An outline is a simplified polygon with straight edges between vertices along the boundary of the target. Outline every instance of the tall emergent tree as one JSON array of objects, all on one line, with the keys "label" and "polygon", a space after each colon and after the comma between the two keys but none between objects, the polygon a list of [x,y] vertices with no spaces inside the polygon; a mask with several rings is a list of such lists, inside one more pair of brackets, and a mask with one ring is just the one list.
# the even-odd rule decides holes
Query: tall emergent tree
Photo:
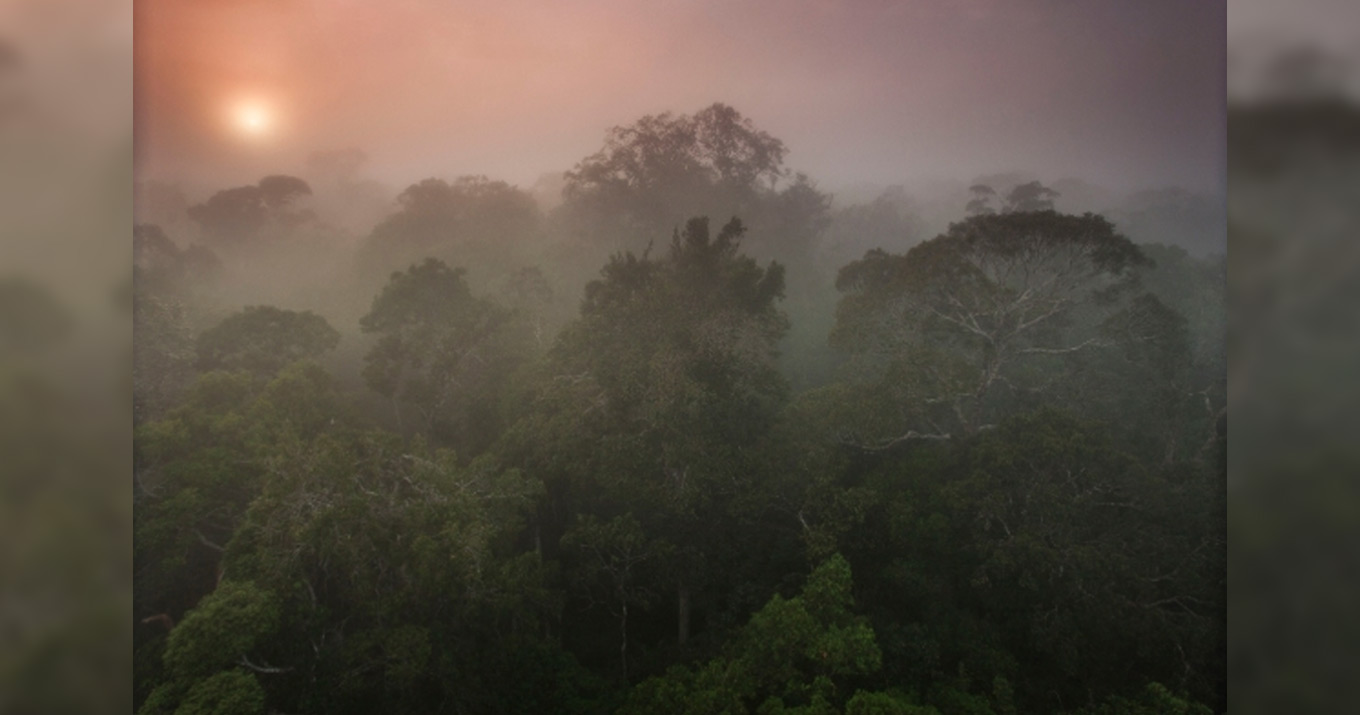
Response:
[{"label": "tall emergent tree", "polygon": [[782,164],[787,150],[782,141],[761,130],[730,106],[715,103],[691,116],[666,113],[644,117],[631,126],[610,129],[603,149],[582,161],[566,175],[564,198],[569,209],[587,212],[597,217],[614,217],[633,235],[647,235],[676,226],[683,218],[716,209],[718,200],[729,215],[755,200],[762,188],[770,188],[787,173]]},{"label": "tall emergent tree", "polygon": [[898,256],[876,249],[842,269],[836,283],[843,293],[832,341],[853,354],[903,413],[899,433],[875,444],[881,447],[906,439],[975,433],[989,422],[997,386],[1003,386],[1014,396],[1041,390],[1050,376],[1037,361],[1057,358],[1102,344],[1095,327],[1121,289],[1130,287],[1131,268],[1149,263],[1140,250],[1100,215],[1075,216],[1041,211],[975,215],[951,226],[947,232]]},{"label": "tall emergent tree", "polygon": [[602,277],[588,285],[580,319],[568,328],[554,355],[561,378],[587,381],[595,393],[595,428],[601,432],[594,455],[593,477],[607,496],[604,510],[631,510],[651,537],[667,539],[675,549],[670,577],[677,597],[677,634],[682,643],[689,635],[690,593],[703,579],[704,566],[718,538],[715,515],[743,478],[741,447],[751,444],[771,423],[787,391],[774,363],[775,347],[788,325],[776,304],[783,292],[783,268],[777,263],[762,267],[739,251],[743,225],[734,219],[712,236],[706,218],[695,218],[674,236],[668,254],[659,260],[627,254],[615,257],[604,269]]},{"label": "tall emergent tree", "polygon": [[395,272],[360,322],[363,332],[377,334],[378,341],[365,357],[364,379],[370,387],[394,403],[400,421],[402,405],[413,407],[420,419],[419,425],[426,433],[447,445],[456,441],[468,425],[469,408],[484,393],[497,387],[492,378],[507,366],[493,355],[495,335],[507,318],[507,312],[471,293],[461,269],[454,269],[432,257],[401,272]]},{"label": "tall emergent tree", "polygon": [[[589,241],[616,250],[641,248],[635,241],[679,228],[690,216],[743,217],[751,232],[746,239],[746,252],[788,260],[808,252],[829,217],[830,197],[817,190],[805,175],[793,175],[783,162],[788,149],[781,140],[764,131],[732,107],[718,102],[691,115],[662,114],[646,116],[631,125],[611,129],[601,150],[579,162],[566,176],[559,216],[568,230]],[[792,178],[782,189],[779,182]]]}]

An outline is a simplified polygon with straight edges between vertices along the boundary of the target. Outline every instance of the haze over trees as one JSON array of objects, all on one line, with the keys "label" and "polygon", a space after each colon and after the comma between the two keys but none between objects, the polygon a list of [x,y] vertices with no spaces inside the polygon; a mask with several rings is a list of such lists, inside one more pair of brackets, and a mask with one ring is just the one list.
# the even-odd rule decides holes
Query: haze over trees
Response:
[{"label": "haze over trees", "polygon": [[815,713],[941,715],[1208,713],[1225,710],[1225,263],[1211,217],[1191,194],[1162,191],[1111,200],[1108,208],[1066,211],[1064,190],[1019,172],[980,177],[927,195],[876,186],[859,202],[837,197],[784,164],[790,148],[732,107],[717,103],[692,114],[656,114],[607,131],[602,147],[562,174],[560,202],[543,200],[555,181],[528,190],[485,176],[432,177],[408,185],[370,225],[346,224],[326,208],[363,163],[350,152],[316,157],[326,181],[280,174],[183,203],[179,235],[149,223],[135,228],[135,686],[139,713]]}]

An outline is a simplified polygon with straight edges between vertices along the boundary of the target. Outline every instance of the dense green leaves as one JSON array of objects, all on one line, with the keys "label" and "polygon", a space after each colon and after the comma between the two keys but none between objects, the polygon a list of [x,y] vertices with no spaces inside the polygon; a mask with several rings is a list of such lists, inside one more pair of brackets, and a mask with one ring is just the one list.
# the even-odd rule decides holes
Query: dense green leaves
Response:
[{"label": "dense green leaves", "polygon": [[309,311],[297,312],[266,306],[249,306],[199,335],[197,342],[198,368],[203,371],[223,370],[228,371],[244,370],[266,378],[274,375],[285,366],[303,359],[314,359],[336,347],[341,335],[321,317]]},{"label": "dense green leaves", "polygon": [[[1163,246],[1135,246],[1105,217],[1055,213],[1056,191],[1021,178],[995,192],[980,178],[965,218],[925,243],[919,205],[901,189],[832,213],[830,196],[784,167],[785,146],[729,107],[716,104],[691,116],[657,115],[616,130],[565,178],[563,206],[545,215],[527,192],[478,176],[409,186],[357,253],[365,277],[403,265],[379,288],[338,287],[372,304],[349,312],[339,333],[318,315],[266,306],[208,305],[195,286],[213,271],[210,253],[178,247],[153,226],[137,227],[135,518],[136,695],[143,713],[776,713],[872,715],[1198,714],[1224,704],[1223,264]],[[307,219],[300,180],[277,177],[211,197],[193,216],[214,239],[257,239]],[[834,282],[810,259],[859,248]],[[542,240],[558,242],[538,268],[522,261]],[[588,264],[594,281],[563,279]]]},{"label": "dense green leaves", "polygon": [[851,578],[848,562],[836,555],[813,571],[799,597],[787,599],[777,595],[757,612],[717,658],[695,668],[675,666],[663,676],[639,684],[621,713],[715,713],[788,712],[786,705],[811,704],[822,712],[840,712],[830,707],[830,700],[838,699],[836,681],[849,676],[871,673],[880,667],[880,654],[870,627],[852,613]]},{"label": "dense green leaves", "polygon": [[473,430],[479,404],[484,406],[510,366],[498,349],[499,332],[510,315],[495,304],[473,296],[460,269],[453,269],[433,258],[402,271],[394,274],[360,322],[363,332],[375,334],[379,340],[366,355],[363,377],[372,389],[395,403],[401,421],[401,406],[414,407],[410,422],[441,443],[464,447]]}]

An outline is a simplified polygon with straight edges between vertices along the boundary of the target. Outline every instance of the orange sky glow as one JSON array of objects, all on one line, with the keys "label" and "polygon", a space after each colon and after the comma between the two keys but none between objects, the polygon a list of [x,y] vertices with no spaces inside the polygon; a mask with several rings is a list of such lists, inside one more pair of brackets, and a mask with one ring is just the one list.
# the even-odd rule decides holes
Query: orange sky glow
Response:
[{"label": "orange sky glow", "polygon": [[253,180],[264,173],[300,171],[311,152],[358,147],[370,157],[369,173],[397,184],[434,176],[485,174],[527,186],[544,172],[564,170],[600,147],[605,129],[660,111],[693,112],[717,100],[730,104],[790,146],[789,165],[828,186],[1027,169],[1051,179],[1072,175],[1117,186],[1178,184],[1201,190],[1222,189],[1224,8],[1218,3],[1072,4],[1054,0],[750,1],[625,1],[433,0],[139,0],[136,6],[136,109],[139,176],[223,183]]}]

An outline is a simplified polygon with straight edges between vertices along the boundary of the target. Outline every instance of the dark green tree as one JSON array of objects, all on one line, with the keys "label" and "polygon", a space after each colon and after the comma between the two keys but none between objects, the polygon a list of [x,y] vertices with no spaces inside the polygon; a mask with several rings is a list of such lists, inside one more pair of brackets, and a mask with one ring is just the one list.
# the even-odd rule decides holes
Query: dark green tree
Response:
[{"label": "dark green tree", "polygon": [[[812,571],[800,595],[790,599],[776,595],[727,643],[719,657],[693,667],[673,666],[662,676],[652,678],[634,687],[621,713],[729,714],[762,713],[838,713],[848,693],[847,679],[879,670],[882,658],[873,631],[862,617],[854,615],[850,564],[836,554]],[[867,695],[859,695],[855,712],[874,712],[864,706]]]},{"label": "dark green tree", "polygon": [[1036,364],[1102,344],[1087,314],[1100,311],[1129,284],[1130,270],[1148,262],[1138,248],[1097,215],[1072,216],[1041,211],[978,215],[951,226],[947,232],[900,255],[875,250],[841,269],[836,285],[844,294],[831,340],[851,355],[898,416],[899,434],[856,437],[859,444],[881,448],[906,440],[974,433],[989,424],[997,409],[992,398],[999,385],[1013,395],[1042,389],[1052,373],[1036,369]]},{"label": "dark green tree", "polygon": [[[668,569],[650,570],[641,586],[657,593],[674,594],[675,618],[666,625],[681,643],[688,640],[695,606],[712,615],[722,573],[714,566],[740,551],[743,540],[731,530],[743,527],[733,495],[749,496],[751,447],[769,427],[787,391],[775,365],[775,347],[787,325],[776,305],[782,291],[782,270],[778,263],[763,267],[740,252],[741,223],[734,221],[712,236],[706,219],[694,219],[674,239],[662,258],[617,254],[587,288],[579,318],[569,325],[519,395],[519,421],[508,431],[496,452],[545,482],[548,496],[531,525],[533,542],[550,555],[579,514],[592,515],[604,524],[631,512],[648,540],[668,544]],[[578,637],[594,639],[601,627],[584,630]],[[600,651],[617,648],[600,642]]]},{"label": "dark green tree", "polygon": [[542,568],[535,554],[517,555],[506,547],[538,492],[537,484],[484,458],[462,468],[452,454],[380,432],[340,432],[278,450],[268,466],[265,484],[226,550],[224,568],[229,578],[248,579],[280,595],[284,629],[267,655],[272,668],[287,668],[266,684],[276,708],[309,712],[368,712],[395,707],[412,712],[436,707],[441,702],[472,711],[504,711],[515,699],[511,677],[521,665],[517,651],[541,649],[542,621],[552,608],[552,596],[544,592]]},{"label": "dark green tree", "polygon": [[413,409],[418,419],[414,426],[444,444],[485,444],[488,438],[476,430],[491,427],[487,405],[511,365],[497,340],[509,316],[509,312],[472,294],[460,269],[453,269],[437,259],[428,259],[401,272],[394,273],[359,324],[364,332],[376,335],[378,340],[365,357],[364,379],[372,389],[392,401],[401,425],[403,405]]},{"label": "dark green tree", "polygon": [[582,518],[563,536],[563,546],[581,561],[577,582],[588,600],[600,602],[618,621],[620,670],[623,681],[628,680],[628,622],[630,606],[647,607],[658,596],[648,585],[642,574],[648,570],[656,571],[663,568],[670,549],[667,543],[648,537],[632,514],[628,514],[603,523],[589,514]]},{"label": "dark green tree", "polygon": [[199,335],[197,342],[197,368],[202,371],[245,371],[262,378],[273,377],[284,367],[297,361],[314,359],[335,348],[341,336],[324,318],[309,311],[298,312],[269,306],[248,306]]}]

